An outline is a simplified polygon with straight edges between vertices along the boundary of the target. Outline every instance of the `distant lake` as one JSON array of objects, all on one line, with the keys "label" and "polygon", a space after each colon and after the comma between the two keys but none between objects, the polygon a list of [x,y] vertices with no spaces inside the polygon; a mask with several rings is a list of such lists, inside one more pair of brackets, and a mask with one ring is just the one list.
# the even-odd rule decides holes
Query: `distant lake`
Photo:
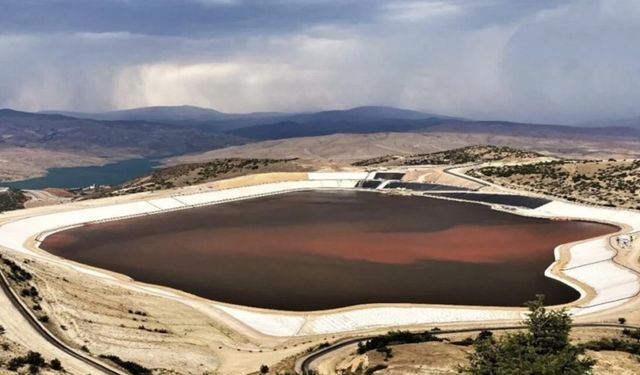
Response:
[{"label": "distant lake", "polygon": [[48,169],[48,173],[44,176],[25,180],[6,182],[0,182],[0,186],[14,187],[21,189],[41,189],[50,187],[59,188],[76,188],[89,186],[93,184],[102,185],[116,185],[132,179],[151,171],[154,167],[159,165],[158,161],[142,158],[137,159],[131,159],[99,166],[54,168]]}]

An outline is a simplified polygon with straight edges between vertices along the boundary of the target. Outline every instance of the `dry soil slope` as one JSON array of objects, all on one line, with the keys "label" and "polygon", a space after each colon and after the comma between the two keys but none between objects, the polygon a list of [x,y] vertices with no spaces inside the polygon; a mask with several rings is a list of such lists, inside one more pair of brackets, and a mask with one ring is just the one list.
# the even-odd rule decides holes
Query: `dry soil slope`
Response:
[{"label": "dry soil slope", "polygon": [[498,146],[507,146],[550,153],[563,156],[581,158],[640,157],[640,141],[603,139],[599,141],[595,140],[578,140],[562,138],[542,138],[470,133],[465,134],[445,133],[392,133],[356,134],[335,134],[326,136],[306,137],[265,141],[169,158],[165,162],[170,165],[205,161],[220,158],[238,157],[243,158],[299,158],[349,163],[359,160],[393,154],[403,155],[434,152],[461,147],[480,144],[490,144]]}]

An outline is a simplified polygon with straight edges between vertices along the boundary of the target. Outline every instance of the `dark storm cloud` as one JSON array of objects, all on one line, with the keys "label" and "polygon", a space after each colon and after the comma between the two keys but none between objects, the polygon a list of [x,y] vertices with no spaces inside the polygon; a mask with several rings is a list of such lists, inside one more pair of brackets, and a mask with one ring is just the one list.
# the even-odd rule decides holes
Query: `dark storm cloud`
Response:
[{"label": "dark storm cloud", "polygon": [[500,118],[545,122],[579,122],[597,118],[638,116],[640,97],[640,2],[633,0],[357,0],[353,1],[307,0],[192,0],[188,1],[168,0],[0,0],[0,105],[29,110],[60,108],[91,111],[150,105],[194,104],[226,111],[297,110],[346,107],[369,104],[385,104],[477,118]]},{"label": "dark storm cloud", "polygon": [[0,12],[0,29],[6,32],[24,33],[111,32],[125,32],[150,35],[207,37],[232,34],[244,34],[269,31],[282,32],[324,23],[347,23],[367,21],[371,16],[380,1],[345,0],[331,1],[294,1],[187,0],[10,0],[2,2],[2,12]]}]

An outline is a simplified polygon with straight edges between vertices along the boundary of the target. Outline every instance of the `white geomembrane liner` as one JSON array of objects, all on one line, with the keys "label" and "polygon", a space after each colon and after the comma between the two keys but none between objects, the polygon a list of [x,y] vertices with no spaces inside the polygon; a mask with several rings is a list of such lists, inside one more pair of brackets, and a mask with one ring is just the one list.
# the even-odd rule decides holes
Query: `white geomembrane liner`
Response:
[{"label": "white geomembrane liner", "polygon": [[[44,233],[39,239],[53,232],[85,223],[118,219],[158,213],[195,206],[213,204],[302,190],[355,188],[357,181],[371,177],[373,172],[315,172],[308,175],[309,180],[281,182],[187,194],[182,194],[133,202],[79,209],[24,218],[0,226],[0,245],[19,252],[34,254],[25,245],[26,240]],[[308,313],[274,313],[211,302],[210,305],[222,311],[261,333],[274,336],[288,336],[342,332],[366,328],[420,324],[433,324],[454,322],[522,319],[519,312],[501,309],[481,308],[465,308],[429,306],[357,307],[348,310]],[[577,315],[584,314],[618,305],[639,291],[638,277],[635,273],[613,263],[610,259],[613,253],[602,238],[578,244],[570,249],[571,258],[566,268],[567,275],[591,286],[597,293],[597,297],[586,306],[575,307],[571,311]],[[518,209],[518,213],[529,216],[546,217],[559,217],[625,223],[636,230],[640,230],[640,214],[635,212],[584,206],[562,202],[551,202],[534,210]],[[95,276],[117,280],[108,273],[80,265],[72,264],[73,269]],[[140,285],[138,289],[153,293],[153,289]],[[172,298],[181,298],[177,294]],[[165,293],[173,293],[166,289]]]},{"label": "white geomembrane liner", "polygon": [[[562,272],[572,278],[592,287],[597,295],[588,303],[571,310],[576,315],[580,315],[610,308],[621,304],[640,293],[640,280],[637,273],[633,271],[615,263],[612,259],[616,254],[607,244],[607,238],[599,238],[580,243],[570,248],[570,260]],[[617,209],[585,206],[570,203],[554,201],[533,210],[534,217],[536,213],[542,217],[557,217],[586,220],[603,221],[627,224],[636,232],[640,227],[640,213],[636,212]]]},{"label": "white geomembrane liner", "polygon": [[241,321],[255,330],[267,335],[278,336],[296,336],[306,320],[304,316],[298,316],[283,314],[277,314],[260,312],[256,312],[241,308],[236,308],[216,303],[215,307],[223,311],[236,319]]},{"label": "white geomembrane liner", "polygon": [[362,180],[366,179],[370,172],[308,172],[308,180]]},{"label": "white geomembrane liner", "polygon": [[615,252],[607,247],[607,238],[602,238],[591,241],[584,242],[574,245],[570,249],[570,259],[564,268],[565,271],[571,269],[611,259],[615,254]]},{"label": "white geomembrane liner", "polygon": [[348,331],[365,328],[374,328],[382,325],[397,326],[402,326],[418,324],[432,324],[458,322],[475,321],[503,320],[522,319],[522,315],[518,312],[505,310],[492,310],[479,308],[471,309],[436,307],[370,307],[370,308],[325,314],[321,316],[313,316],[308,319],[307,326],[303,329],[303,333],[318,334],[323,334]]}]

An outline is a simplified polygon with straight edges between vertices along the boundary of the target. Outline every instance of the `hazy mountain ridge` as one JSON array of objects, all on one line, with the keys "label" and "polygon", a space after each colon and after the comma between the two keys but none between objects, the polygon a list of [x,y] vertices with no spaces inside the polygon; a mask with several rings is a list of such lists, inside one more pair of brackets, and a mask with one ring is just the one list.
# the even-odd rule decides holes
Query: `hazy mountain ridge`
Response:
[{"label": "hazy mountain ridge", "polygon": [[589,126],[622,127],[627,127],[640,128],[640,115],[635,117],[625,118],[610,119],[591,121],[582,125],[584,126]]},{"label": "hazy mountain ridge", "polygon": [[373,121],[315,121],[309,120],[304,123],[289,121],[272,124],[260,125],[231,130],[227,133],[246,138],[258,140],[270,140],[312,136],[319,136],[340,133],[363,134],[386,132],[416,132],[475,133],[535,137],[541,138],[562,136],[567,137],[578,137],[584,139],[590,139],[594,137],[625,137],[636,138],[640,137],[640,128],[620,127],[582,127],[518,123],[502,121],[476,121],[441,118],[428,118],[419,120],[397,119],[392,119]]},{"label": "hazy mountain ridge", "polygon": [[332,121],[336,119],[347,120],[398,119],[419,119],[432,117],[447,118],[451,117],[411,110],[382,106],[364,106],[341,110],[333,110],[299,113],[269,112],[227,113],[208,108],[185,105],[183,106],[154,106],[95,113],[67,111],[42,111],[38,114],[55,114],[78,118],[98,120],[123,120],[194,121],[200,121],[207,120],[212,121],[236,119],[266,118],[287,118],[293,121],[304,122],[311,119],[315,121],[322,120]]},{"label": "hazy mountain ridge", "polygon": [[38,113],[47,114],[57,114],[75,118],[114,121],[118,120],[122,121],[143,120],[156,120],[161,119],[166,121],[170,121],[190,119],[195,120],[202,119],[223,118],[225,114],[216,110],[192,106],[154,106],[150,107],[146,107],[104,112],[91,113],[87,112],[59,111],[43,111]]},{"label": "hazy mountain ridge", "polygon": [[328,135],[342,133],[364,134],[382,132],[411,132],[418,131],[483,132],[503,134],[521,134],[529,136],[553,136],[562,135],[632,137],[640,136],[640,117],[636,128],[635,118],[619,122],[605,122],[579,126],[519,123],[507,121],[476,121],[463,118],[384,106],[364,106],[341,110],[331,110],[303,113],[260,112],[256,113],[225,113],[213,109],[191,106],[155,106],[99,113],[90,113],[55,111],[41,112],[50,115],[62,115],[75,118],[102,121],[143,121],[166,124],[197,127],[205,131],[223,132],[251,140],[283,139],[296,137]]},{"label": "hazy mountain ridge", "polygon": [[232,144],[240,143],[236,136],[208,131],[197,126],[183,126],[179,127],[167,124],[144,121],[101,121],[89,119],[80,119],[57,114],[39,114],[3,109],[0,113],[0,146],[8,146],[71,151],[69,150],[86,151],[91,150],[111,156],[121,150],[127,150],[143,156],[165,156],[191,152],[196,149],[204,150]]},{"label": "hazy mountain ridge", "polygon": [[[604,144],[611,141],[633,144],[640,140],[640,128],[624,127],[579,127],[518,123],[503,121],[476,121],[388,107],[359,107],[351,109],[299,114],[266,113],[246,114],[225,114],[217,111],[190,107],[154,107],[123,112],[125,117],[166,115],[168,119],[150,120],[100,120],[72,117],[57,113],[33,113],[16,111],[8,109],[0,110],[0,147],[10,158],[29,157],[28,151],[66,152],[71,158],[64,165],[94,165],[96,157],[102,162],[137,157],[159,158],[210,151],[225,147],[271,140],[307,138],[305,142],[314,142],[312,137],[329,136],[344,137],[348,134],[357,135],[393,133],[420,134],[448,134],[454,137],[464,137],[471,134],[484,135],[490,142],[491,138],[501,137],[512,140],[500,145],[522,146],[521,138],[536,143],[557,139]],[[41,157],[38,162],[39,170],[61,164]],[[342,148],[352,149],[359,146],[340,142]],[[11,170],[6,176],[15,176],[17,171]],[[216,120],[205,120],[205,116],[213,116]],[[331,148],[340,154],[344,152]],[[76,163],[73,155],[78,155]]]}]

